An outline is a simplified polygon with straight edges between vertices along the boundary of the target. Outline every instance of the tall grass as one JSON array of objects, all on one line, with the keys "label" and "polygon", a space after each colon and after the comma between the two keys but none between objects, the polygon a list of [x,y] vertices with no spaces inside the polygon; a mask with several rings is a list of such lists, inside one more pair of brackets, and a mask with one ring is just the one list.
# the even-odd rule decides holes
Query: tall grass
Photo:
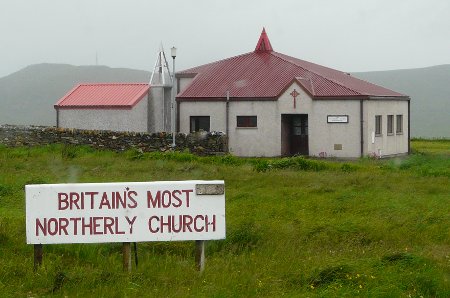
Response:
[{"label": "tall grass", "polygon": [[[152,296],[175,297],[405,297],[450,297],[450,211],[449,142],[440,150],[426,150],[426,142],[421,140],[414,154],[401,159],[340,162],[299,158],[243,159],[232,156],[200,157],[186,153],[144,153],[133,150],[121,153],[55,145],[35,148],[0,148],[0,293],[2,297],[81,296],[95,297]],[[226,206],[227,236],[225,240],[207,242],[206,269],[202,275],[194,267],[194,244],[189,242],[138,243],[139,266],[129,274],[122,273],[121,243],[49,245],[44,246],[44,263],[37,271],[33,271],[33,248],[25,243],[24,184],[37,183],[182,180],[187,179],[224,179],[226,186]],[[431,149],[436,147],[434,142],[428,142]]]}]

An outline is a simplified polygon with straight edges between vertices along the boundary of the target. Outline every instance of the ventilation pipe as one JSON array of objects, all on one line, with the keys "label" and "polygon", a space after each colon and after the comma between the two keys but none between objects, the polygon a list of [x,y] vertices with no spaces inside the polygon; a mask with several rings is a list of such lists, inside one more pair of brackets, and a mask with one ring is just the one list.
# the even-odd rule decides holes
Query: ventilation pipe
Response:
[{"label": "ventilation pipe", "polygon": [[363,104],[364,100],[362,98],[360,101],[360,157],[363,157],[364,153],[364,126],[363,109]]},{"label": "ventilation pipe", "polygon": [[226,152],[229,153],[229,107],[230,93],[231,92],[227,91],[226,96],[226,139],[227,143],[226,148]]}]

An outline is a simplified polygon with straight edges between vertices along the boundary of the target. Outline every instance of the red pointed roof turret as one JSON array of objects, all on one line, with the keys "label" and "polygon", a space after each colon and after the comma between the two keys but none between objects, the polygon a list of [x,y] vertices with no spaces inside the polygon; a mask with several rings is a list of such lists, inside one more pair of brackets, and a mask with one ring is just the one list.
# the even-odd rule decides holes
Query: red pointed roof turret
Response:
[{"label": "red pointed roof turret", "polygon": [[265,28],[263,28],[262,32],[259,39],[255,49],[255,52],[269,52],[273,51],[270,41],[266,33]]}]

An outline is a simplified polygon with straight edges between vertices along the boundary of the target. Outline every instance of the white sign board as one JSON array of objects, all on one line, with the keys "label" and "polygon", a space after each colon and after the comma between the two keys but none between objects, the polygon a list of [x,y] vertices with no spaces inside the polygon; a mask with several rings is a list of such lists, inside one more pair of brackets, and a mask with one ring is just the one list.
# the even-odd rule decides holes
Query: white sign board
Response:
[{"label": "white sign board", "polygon": [[225,204],[224,181],[168,181],[162,182],[100,183],[26,185],[26,231],[28,244],[82,243],[163,241],[225,239]]},{"label": "white sign board", "polygon": [[327,123],[348,123],[348,115],[328,115],[327,118]]}]

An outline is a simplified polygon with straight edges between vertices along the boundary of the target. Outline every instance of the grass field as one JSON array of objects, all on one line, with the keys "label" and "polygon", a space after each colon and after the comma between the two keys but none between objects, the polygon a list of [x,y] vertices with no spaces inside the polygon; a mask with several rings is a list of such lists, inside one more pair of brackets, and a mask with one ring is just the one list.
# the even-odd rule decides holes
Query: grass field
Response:
[{"label": "grass field", "polygon": [[[370,297],[450,297],[450,141],[415,140],[412,144],[414,154],[408,157],[386,160],[363,159],[352,162],[327,161],[301,158],[265,159],[240,159],[232,156],[216,157],[198,157],[185,153],[141,153],[133,150],[121,153],[58,145],[34,148],[0,148],[0,297],[78,296],[87,297]],[[207,242],[206,270],[201,275],[194,269],[194,242],[159,242],[138,244],[139,265],[130,275],[122,272],[121,244],[72,244],[44,246],[44,262],[37,271],[33,272],[33,245],[26,245],[24,185],[47,183],[184,180],[192,179],[224,179],[226,184],[227,240]]]}]

